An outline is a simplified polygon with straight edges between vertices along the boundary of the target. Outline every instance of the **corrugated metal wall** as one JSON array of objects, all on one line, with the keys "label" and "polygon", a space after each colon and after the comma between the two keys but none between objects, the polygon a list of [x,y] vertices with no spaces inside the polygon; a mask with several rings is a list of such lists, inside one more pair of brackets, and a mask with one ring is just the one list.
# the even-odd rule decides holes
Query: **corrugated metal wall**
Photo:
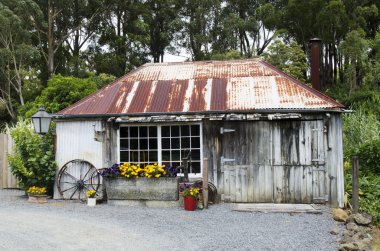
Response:
[{"label": "corrugated metal wall", "polygon": [[62,122],[58,121],[56,124],[56,132],[57,136],[56,147],[56,159],[58,167],[60,168],[69,161],[76,159],[81,159],[86,160],[91,163],[97,168],[102,168],[103,162],[103,143],[95,140],[94,126],[97,131],[103,130],[101,121],[72,121]]},{"label": "corrugated metal wall", "polygon": [[17,188],[17,181],[15,177],[11,174],[10,168],[8,162],[7,154],[9,153],[12,154],[13,150],[13,141],[10,135],[4,134],[0,134],[0,188]]},{"label": "corrugated metal wall", "polygon": [[[56,143],[56,159],[58,168],[57,172],[68,162],[75,159],[82,159],[88,161],[97,168],[103,168],[103,142],[95,141],[95,130],[100,131],[104,130],[103,126],[101,121],[89,120],[85,121],[56,121],[56,132],[57,136]],[[58,198],[60,197],[55,185],[54,198]],[[74,176],[76,175],[74,170],[73,172]],[[81,172],[79,168],[77,172]]]}]

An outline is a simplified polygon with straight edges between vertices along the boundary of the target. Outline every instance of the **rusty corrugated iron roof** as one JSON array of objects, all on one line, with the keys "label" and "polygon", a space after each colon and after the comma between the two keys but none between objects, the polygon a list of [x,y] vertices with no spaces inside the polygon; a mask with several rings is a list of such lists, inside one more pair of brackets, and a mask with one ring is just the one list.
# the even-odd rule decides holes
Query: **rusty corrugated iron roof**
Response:
[{"label": "rusty corrugated iron roof", "polygon": [[343,108],[343,105],[302,83],[271,65],[257,59],[248,60],[214,61],[146,64],[142,66],[80,101],[58,113],[63,115],[128,114],[180,113],[193,112],[225,111],[229,112],[274,109],[303,109],[307,110]]}]

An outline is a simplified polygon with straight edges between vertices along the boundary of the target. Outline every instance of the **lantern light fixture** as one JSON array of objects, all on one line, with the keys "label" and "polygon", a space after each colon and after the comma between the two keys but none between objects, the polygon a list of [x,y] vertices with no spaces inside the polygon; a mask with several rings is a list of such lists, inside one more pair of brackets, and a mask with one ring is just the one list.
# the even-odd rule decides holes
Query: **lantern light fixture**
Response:
[{"label": "lantern light fixture", "polygon": [[49,113],[46,112],[44,107],[42,106],[41,106],[38,111],[37,113],[32,116],[32,120],[34,127],[35,132],[39,134],[46,134],[49,130],[52,117]]}]

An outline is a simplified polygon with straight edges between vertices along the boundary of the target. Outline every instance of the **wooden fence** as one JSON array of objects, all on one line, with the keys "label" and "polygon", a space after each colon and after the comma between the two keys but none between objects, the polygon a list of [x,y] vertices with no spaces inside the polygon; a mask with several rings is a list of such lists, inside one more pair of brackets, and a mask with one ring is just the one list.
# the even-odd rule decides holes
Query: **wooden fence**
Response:
[{"label": "wooden fence", "polygon": [[17,181],[15,177],[11,174],[7,156],[8,153],[12,153],[13,147],[13,141],[10,135],[4,134],[0,134],[0,188],[17,188]]}]

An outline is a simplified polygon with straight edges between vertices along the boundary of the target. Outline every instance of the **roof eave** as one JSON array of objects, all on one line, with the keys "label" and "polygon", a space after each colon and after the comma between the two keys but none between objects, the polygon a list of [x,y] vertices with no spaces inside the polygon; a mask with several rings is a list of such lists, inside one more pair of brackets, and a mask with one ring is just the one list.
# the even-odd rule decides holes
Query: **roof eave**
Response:
[{"label": "roof eave", "polygon": [[324,113],[328,112],[337,113],[343,113],[347,111],[341,108],[329,108],[307,109],[277,109],[264,109],[242,110],[231,110],[213,111],[177,112],[170,113],[166,112],[142,113],[120,113],[112,114],[114,113],[104,114],[55,114],[54,117],[62,119],[77,118],[99,118],[116,117],[127,116],[132,117],[151,116],[155,116],[166,115],[171,116],[192,115],[196,115],[219,114],[234,114],[265,113],[263,114],[272,113]]}]

